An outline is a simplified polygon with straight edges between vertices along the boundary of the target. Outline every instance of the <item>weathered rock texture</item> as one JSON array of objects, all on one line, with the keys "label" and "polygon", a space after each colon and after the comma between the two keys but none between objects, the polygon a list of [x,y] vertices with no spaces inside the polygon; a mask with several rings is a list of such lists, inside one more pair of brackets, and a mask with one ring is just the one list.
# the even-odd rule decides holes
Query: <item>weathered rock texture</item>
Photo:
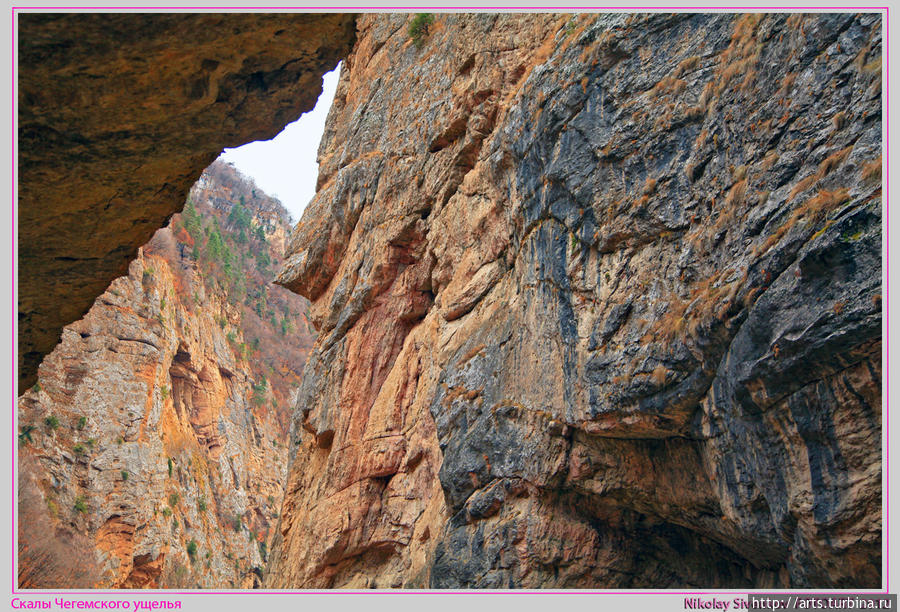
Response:
[{"label": "weathered rock texture", "polygon": [[321,76],[346,54],[355,36],[354,15],[306,14],[18,14],[18,358],[20,394],[34,383],[39,362],[58,343],[62,327],[82,317],[113,279],[124,274],[137,249],[181,207],[189,187],[223,149],[254,140],[269,139],[315,104],[321,90]]},{"label": "weathered rock texture", "polygon": [[[161,230],[132,263],[128,275],[114,281],[85,318],[65,328],[61,344],[41,363],[39,382],[20,398],[19,581],[22,587],[222,588],[232,586],[248,588],[260,584],[286,475],[289,410],[311,340],[304,332],[306,300],[279,287],[266,287],[248,268],[275,258],[274,247],[291,229],[285,209],[238,177],[230,167],[216,163],[191,192],[193,204],[167,228]],[[206,255],[220,235],[241,273],[243,284],[231,285]],[[254,309],[281,323],[261,321]],[[291,336],[280,333],[290,325],[296,330]],[[255,236],[241,241],[241,229]],[[230,213],[243,209],[247,216]]]},{"label": "weathered rock texture", "polygon": [[346,62],[320,150],[319,191],[291,238],[280,282],[312,300],[311,317],[319,332],[298,401],[290,473],[267,585],[274,587],[878,587],[881,580],[881,17],[863,13],[802,15],[438,15],[420,50],[407,37],[407,15],[361,17],[358,41]]}]

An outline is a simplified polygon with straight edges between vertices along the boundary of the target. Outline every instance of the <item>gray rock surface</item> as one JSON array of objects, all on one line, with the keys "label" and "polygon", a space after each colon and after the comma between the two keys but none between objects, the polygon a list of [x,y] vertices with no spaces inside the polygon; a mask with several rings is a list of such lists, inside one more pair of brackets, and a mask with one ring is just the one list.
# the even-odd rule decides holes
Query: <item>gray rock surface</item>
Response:
[{"label": "gray rock surface", "polygon": [[268,585],[278,587],[391,586],[450,588],[564,587],[871,588],[881,585],[881,131],[881,23],[878,14],[438,15],[420,49],[408,39],[406,15],[365,16],[343,72],[320,151],[319,191],[292,235],[280,282],[312,300],[312,319],[320,331],[294,417],[294,455]]}]

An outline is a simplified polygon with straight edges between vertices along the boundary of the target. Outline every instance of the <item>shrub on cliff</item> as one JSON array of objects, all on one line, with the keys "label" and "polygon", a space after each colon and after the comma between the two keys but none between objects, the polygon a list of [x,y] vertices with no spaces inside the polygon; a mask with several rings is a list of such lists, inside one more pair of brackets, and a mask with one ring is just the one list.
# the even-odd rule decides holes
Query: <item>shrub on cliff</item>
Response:
[{"label": "shrub on cliff", "polygon": [[36,428],[32,425],[27,425],[22,427],[18,435],[18,439],[20,443],[24,444],[33,442],[31,434]]},{"label": "shrub on cliff", "polygon": [[253,394],[251,400],[257,407],[265,403],[268,384],[265,375],[263,375],[258,383],[252,384]]},{"label": "shrub on cliff", "polygon": [[427,13],[417,13],[408,26],[408,34],[417,48],[421,48],[429,32],[430,27],[434,20],[433,14]]},{"label": "shrub on cliff", "polygon": [[251,223],[251,213],[246,209],[244,197],[240,195],[239,203],[234,204],[230,211],[227,219],[230,226],[237,231],[241,231],[250,229]]},{"label": "shrub on cliff", "polygon": [[188,197],[182,216],[185,230],[194,238],[200,233],[202,226],[202,222],[192,199]]},{"label": "shrub on cliff", "polygon": [[217,227],[214,227],[210,233],[207,241],[205,254],[208,259],[213,262],[221,262],[223,265],[230,264],[233,255],[230,248],[226,244],[222,236]]},{"label": "shrub on cliff", "polygon": [[268,269],[271,264],[271,259],[268,254],[264,251],[259,251],[255,253],[256,267],[258,271],[264,274],[267,273]]},{"label": "shrub on cliff", "polygon": [[197,543],[195,539],[191,539],[188,543],[186,549],[187,552],[192,561],[195,561],[198,547]]},{"label": "shrub on cliff", "polygon": [[267,545],[265,541],[259,541],[258,544],[259,552],[261,557],[264,562],[267,561]]}]

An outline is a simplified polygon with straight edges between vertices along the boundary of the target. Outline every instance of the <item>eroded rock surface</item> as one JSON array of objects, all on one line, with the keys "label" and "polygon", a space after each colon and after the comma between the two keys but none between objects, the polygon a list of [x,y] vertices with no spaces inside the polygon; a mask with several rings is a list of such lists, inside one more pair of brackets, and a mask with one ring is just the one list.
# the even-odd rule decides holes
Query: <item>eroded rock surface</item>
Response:
[{"label": "eroded rock surface", "polygon": [[353,14],[284,14],[18,13],[18,358],[20,394],[34,383],[38,366],[59,340],[62,327],[82,317],[114,278],[124,275],[137,250],[183,205],[188,189],[224,148],[273,137],[287,124],[314,107],[321,90],[321,77],[347,53],[355,35]]},{"label": "eroded rock surface", "polygon": [[309,361],[294,417],[291,466],[267,585],[274,587],[878,587],[881,583],[881,23],[878,14],[798,15],[439,15],[420,49],[407,38],[407,15],[361,17],[358,40],[344,67],[320,152],[319,192],[292,235],[280,282],[310,299],[319,337]]},{"label": "eroded rock surface", "polygon": [[[251,588],[261,583],[280,506],[286,474],[289,410],[311,340],[305,328],[305,299],[261,281],[279,260],[275,251],[290,229],[289,217],[279,203],[254,189],[229,167],[217,162],[194,187],[185,215],[160,231],[131,264],[128,275],[115,280],[83,319],[65,328],[61,344],[41,363],[39,382],[19,399],[19,584],[26,588]],[[227,262],[241,274],[228,274]]]}]

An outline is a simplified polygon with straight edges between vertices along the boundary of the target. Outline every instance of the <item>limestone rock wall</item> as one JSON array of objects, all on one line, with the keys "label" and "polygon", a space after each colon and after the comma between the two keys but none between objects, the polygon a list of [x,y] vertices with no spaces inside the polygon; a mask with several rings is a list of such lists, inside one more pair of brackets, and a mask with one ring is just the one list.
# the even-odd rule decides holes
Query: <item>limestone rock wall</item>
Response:
[{"label": "limestone rock wall", "polygon": [[881,115],[881,23],[877,14],[438,15],[420,48],[408,38],[406,14],[360,17],[358,40],[346,60],[320,151],[319,189],[291,238],[279,282],[309,298],[319,337],[308,362],[294,417],[291,464],[267,585],[273,587],[878,587],[881,580]]},{"label": "limestone rock wall", "polygon": [[[64,329],[62,343],[41,363],[38,382],[19,399],[19,585],[26,588],[252,588],[262,581],[286,482],[288,412],[310,343],[303,327],[284,337],[264,326],[253,307],[268,319],[270,307],[297,316],[292,325],[302,322],[303,299],[277,287],[267,288],[252,274],[242,271],[243,285],[233,285],[204,253],[213,247],[201,237],[219,233],[242,262],[244,250],[278,246],[290,227],[286,211],[275,201],[256,191],[229,167],[217,162],[192,190],[189,211],[199,219],[179,218],[158,233],[130,265],[129,274],[113,281],[84,318]],[[233,239],[244,227],[232,212],[242,201],[252,241]],[[283,358],[299,364],[281,367]]]},{"label": "limestone rock wall", "polygon": [[18,117],[18,364],[20,394],[34,383],[40,360],[56,346],[63,326],[82,317],[114,278],[124,275],[136,252],[183,204],[189,187],[224,148],[273,137],[287,124],[314,106],[321,90],[321,77],[348,52],[355,35],[353,14],[18,13],[17,39]]}]

